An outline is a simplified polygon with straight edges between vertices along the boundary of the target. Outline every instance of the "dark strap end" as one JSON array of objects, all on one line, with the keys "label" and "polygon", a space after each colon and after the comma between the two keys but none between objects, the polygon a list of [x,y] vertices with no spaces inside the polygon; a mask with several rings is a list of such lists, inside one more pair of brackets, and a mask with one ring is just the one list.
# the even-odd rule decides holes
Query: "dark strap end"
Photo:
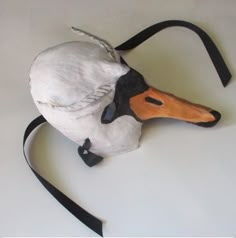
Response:
[{"label": "dark strap end", "polygon": [[91,142],[88,137],[84,142],[83,146],[79,146],[78,151],[79,154],[82,159],[85,163],[87,165],[90,167],[92,167],[96,165],[102,161],[103,159],[103,157],[95,154],[89,151],[89,150],[91,146]]},{"label": "dark strap end", "polygon": [[221,76],[221,81],[223,86],[226,87],[229,83],[232,77],[232,76],[229,70],[228,69],[226,73],[225,71],[225,74]]}]

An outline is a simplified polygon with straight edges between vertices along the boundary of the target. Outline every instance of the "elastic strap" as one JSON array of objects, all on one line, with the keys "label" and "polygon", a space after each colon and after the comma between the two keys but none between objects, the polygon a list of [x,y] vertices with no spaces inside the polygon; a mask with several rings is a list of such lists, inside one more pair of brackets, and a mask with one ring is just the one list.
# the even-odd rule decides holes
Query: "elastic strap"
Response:
[{"label": "elastic strap", "polygon": [[153,25],[147,28],[126,41],[115,48],[117,50],[130,50],[136,47],[141,44],[149,38],[160,31],[169,27],[177,26],[182,27],[184,27],[193,31],[199,36],[203,43],[212,61],[219,76],[224,87],[227,85],[230,80],[232,76],[224,60],[215,44],[212,40],[207,33],[197,26],[191,23],[185,21],[175,20],[167,20],[169,21],[164,21]]},{"label": "elastic strap", "polygon": [[[174,26],[180,26],[185,27],[195,32],[201,39],[206,48],[209,55],[221,79],[223,85],[226,86],[231,78],[231,74],[228,69],[219,51],[213,42],[207,34],[202,30],[198,27],[190,23],[182,21],[173,20],[161,22],[149,27],[122,44],[116,47],[116,50],[129,50],[135,48],[156,33],[166,28]],[[56,200],[60,203],[76,217],[95,232],[101,236],[102,236],[102,221],[98,219],[86,211],[61,192],[50,183],[37,173],[31,165],[26,155],[25,150],[25,143],[27,139],[35,128],[42,124],[46,122],[45,118],[43,116],[39,116],[30,123],[26,129],[24,134],[23,145],[23,150],[25,158],[28,164],[32,171],[46,189],[54,196]],[[84,154],[84,149],[80,147],[79,153]],[[121,58],[122,63],[126,62]]]}]

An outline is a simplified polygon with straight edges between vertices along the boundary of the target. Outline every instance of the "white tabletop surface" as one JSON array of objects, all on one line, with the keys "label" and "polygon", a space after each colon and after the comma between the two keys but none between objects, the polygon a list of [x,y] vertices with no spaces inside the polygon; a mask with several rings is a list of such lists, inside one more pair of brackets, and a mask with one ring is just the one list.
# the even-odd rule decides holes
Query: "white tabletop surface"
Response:
[{"label": "white tabletop surface", "polygon": [[32,62],[37,53],[50,46],[67,41],[81,39],[70,31],[70,26],[76,26],[103,37],[115,46],[127,39],[151,24],[170,19],[179,19],[192,22],[206,30],[218,46],[230,69],[233,77],[229,85],[224,89],[208,55],[199,38],[192,32],[181,27],[170,28],[156,35],[142,45],[124,56],[128,63],[143,74],[149,83],[158,88],[170,92],[194,102],[214,108],[222,113],[222,119],[215,127],[206,129],[189,124],[172,120],[158,120],[144,124],[141,146],[138,150],[123,155],[105,159],[103,163],[93,168],[86,167],[77,154],[77,145],[70,141],[50,126],[43,126],[33,139],[31,149],[33,162],[41,174],[91,213],[104,221],[104,236],[236,236],[236,74],[236,1],[166,0],[119,0],[85,1],[65,0],[34,1],[26,0],[0,0],[0,107],[1,111],[0,156],[0,236],[97,236],[62,207],[39,183],[24,161],[22,150],[22,137],[27,124],[39,114],[31,98],[28,82],[28,73]]}]

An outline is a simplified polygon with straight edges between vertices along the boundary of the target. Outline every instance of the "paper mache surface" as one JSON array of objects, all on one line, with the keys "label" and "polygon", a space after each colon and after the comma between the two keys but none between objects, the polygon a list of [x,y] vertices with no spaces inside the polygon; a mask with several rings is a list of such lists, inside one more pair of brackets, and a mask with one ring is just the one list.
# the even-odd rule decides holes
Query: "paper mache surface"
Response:
[{"label": "paper mache surface", "polygon": [[83,145],[85,139],[89,138],[92,144],[90,151],[99,155],[106,157],[127,152],[138,148],[142,124],[130,116],[123,116],[118,118],[110,124],[101,124],[101,118],[102,112],[107,105],[112,102],[114,95],[116,82],[120,77],[130,71],[128,67],[116,61],[108,54],[104,48],[96,44],[78,41],[64,43],[50,48],[40,53],[35,59],[32,65],[30,73],[30,86],[33,99],[38,109],[50,124],[70,139],[79,145]]}]

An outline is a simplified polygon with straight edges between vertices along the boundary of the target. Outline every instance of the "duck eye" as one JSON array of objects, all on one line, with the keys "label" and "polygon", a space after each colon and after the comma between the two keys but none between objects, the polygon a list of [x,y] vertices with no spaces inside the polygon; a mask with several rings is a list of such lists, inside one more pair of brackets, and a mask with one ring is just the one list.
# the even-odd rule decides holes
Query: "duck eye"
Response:
[{"label": "duck eye", "polygon": [[162,105],[163,103],[160,101],[154,98],[150,97],[145,97],[145,101],[150,103],[158,105]]}]

